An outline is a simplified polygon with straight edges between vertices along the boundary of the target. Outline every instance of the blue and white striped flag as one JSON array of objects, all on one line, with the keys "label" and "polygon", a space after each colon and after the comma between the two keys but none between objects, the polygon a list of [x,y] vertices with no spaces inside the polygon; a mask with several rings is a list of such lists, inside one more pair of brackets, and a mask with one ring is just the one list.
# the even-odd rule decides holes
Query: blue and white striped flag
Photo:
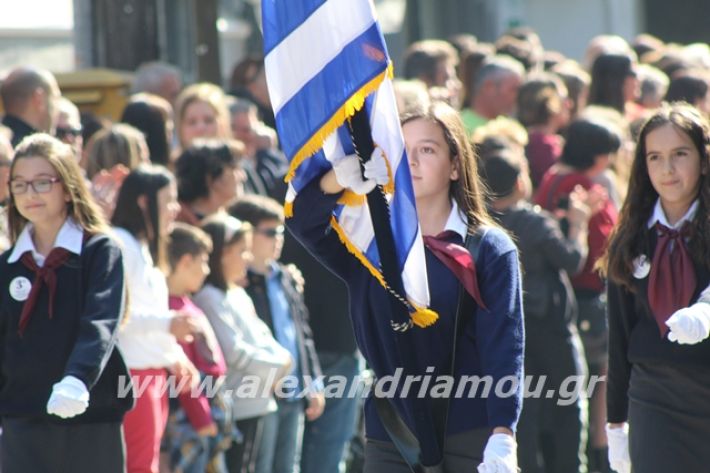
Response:
[{"label": "blue and white striped flag", "polygon": [[[419,326],[428,326],[436,320],[436,315],[426,309],[429,304],[424,248],[416,212],[413,189],[391,81],[392,71],[384,40],[376,20],[371,0],[262,0],[262,12],[266,77],[281,144],[290,161],[289,186],[285,206],[287,217],[292,211],[292,203],[297,193],[313,179],[331,168],[331,162],[355,151],[346,120],[363,107],[368,113],[373,141],[385,153],[390,171],[390,183],[384,187],[390,207],[390,222],[397,251],[397,258],[407,299],[416,310],[412,314],[412,320]],[[335,211],[331,223],[345,245],[384,286],[373,227],[366,199],[347,191]]]}]

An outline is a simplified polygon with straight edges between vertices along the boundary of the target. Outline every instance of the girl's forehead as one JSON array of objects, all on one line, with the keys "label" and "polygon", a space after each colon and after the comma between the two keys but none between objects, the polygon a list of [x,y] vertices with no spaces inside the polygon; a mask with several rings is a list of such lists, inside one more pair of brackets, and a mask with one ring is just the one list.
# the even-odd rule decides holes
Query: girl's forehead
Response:
[{"label": "girl's forehead", "polygon": [[15,161],[13,168],[13,175],[26,174],[48,174],[53,175],[57,173],[54,167],[46,158],[39,156],[30,156],[28,157],[23,157]]},{"label": "girl's forehead", "polygon": [[411,135],[408,137],[415,139],[432,139],[436,138],[439,141],[445,141],[444,132],[439,124],[430,120],[423,118],[417,118],[404,124],[402,128],[406,135]]},{"label": "girl's forehead", "polygon": [[694,146],[693,141],[688,131],[672,123],[668,122],[648,132],[646,136],[647,143],[652,142],[659,144],[671,145],[680,142]]}]

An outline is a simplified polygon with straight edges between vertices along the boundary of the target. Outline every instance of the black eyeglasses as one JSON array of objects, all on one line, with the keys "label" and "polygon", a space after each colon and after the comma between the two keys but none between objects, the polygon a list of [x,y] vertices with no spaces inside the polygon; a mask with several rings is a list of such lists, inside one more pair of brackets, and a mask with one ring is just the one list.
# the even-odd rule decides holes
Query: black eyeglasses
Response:
[{"label": "black eyeglasses", "polygon": [[10,192],[14,195],[18,195],[26,193],[29,187],[31,186],[35,193],[42,194],[50,192],[54,183],[61,182],[60,178],[54,177],[50,178],[40,178],[29,181],[21,180],[13,180],[9,181],[9,186]]},{"label": "black eyeglasses", "polygon": [[283,236],[285,231],[285,230],[284,226],[279,226],[275,228],[261,229],[256,229],[255,232],[263,235],[270,238],[274,238],[278,236]]},{"label": "black eyeglasses", "polygon": [[82,134],[82,128],[61,127],[57,127],[55,132],[55,136],[59,139],[63,139],[68,136],[76,137]]}]

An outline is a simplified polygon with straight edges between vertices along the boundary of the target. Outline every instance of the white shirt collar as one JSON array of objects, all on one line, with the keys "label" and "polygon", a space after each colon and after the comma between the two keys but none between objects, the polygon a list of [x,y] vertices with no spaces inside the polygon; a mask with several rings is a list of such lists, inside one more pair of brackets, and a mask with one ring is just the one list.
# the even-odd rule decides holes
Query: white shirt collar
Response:
[{"label": "white shirt collar", "polygon": [[669,223],[662,206],[659,198],[656,203],[652,214],[647,223],[649,229],[653,227],[657,222],[671,229],[680,229],[684,223],[693,219],[697,211],[699,203],[697,199],[693,202],[683,217],[673,225]]},{"label": "white shirt collar", "polygon": [[445,226],[444,230],[447,231],[451,230],[459,234],[464,242],[468,232],[467,220],[464,215],[460,210],[458,206],[456,201],[452,199],[452,208]]},{"label": "white shirt collar", "polygon": [[[61,247],[77,255],[80,255],[83,243],[83,229],[71,218],[67,218],[58,233],[52,248]],[[38,265],[42,266],[46,257],[39,254],[36,249],[32,239],[33,229],[33,224],[27,223],[20,234],[7,263],[13,263],[19,260],[22,255],[27,251],[31,251]]]}]

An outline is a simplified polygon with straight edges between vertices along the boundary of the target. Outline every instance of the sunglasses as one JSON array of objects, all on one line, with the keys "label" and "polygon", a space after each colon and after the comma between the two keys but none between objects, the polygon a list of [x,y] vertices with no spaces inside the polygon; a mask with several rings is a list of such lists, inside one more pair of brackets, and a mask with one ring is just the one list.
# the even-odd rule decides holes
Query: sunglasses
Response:
[{"label": "sunglasses", "polygon": [[55,134],[56,138],[60,139],[60,140],[69,136],[76,137],[80,136],[82,132],[82,128],[61,127],[57,127]]},{"label": "sunglasses", "polygon": [[285,230],[284,226],[279,226],[275,228],[261,229],[256,229],[255,232],[270,238],[274,238],[278,236],[283,236],[285,231]]}]

